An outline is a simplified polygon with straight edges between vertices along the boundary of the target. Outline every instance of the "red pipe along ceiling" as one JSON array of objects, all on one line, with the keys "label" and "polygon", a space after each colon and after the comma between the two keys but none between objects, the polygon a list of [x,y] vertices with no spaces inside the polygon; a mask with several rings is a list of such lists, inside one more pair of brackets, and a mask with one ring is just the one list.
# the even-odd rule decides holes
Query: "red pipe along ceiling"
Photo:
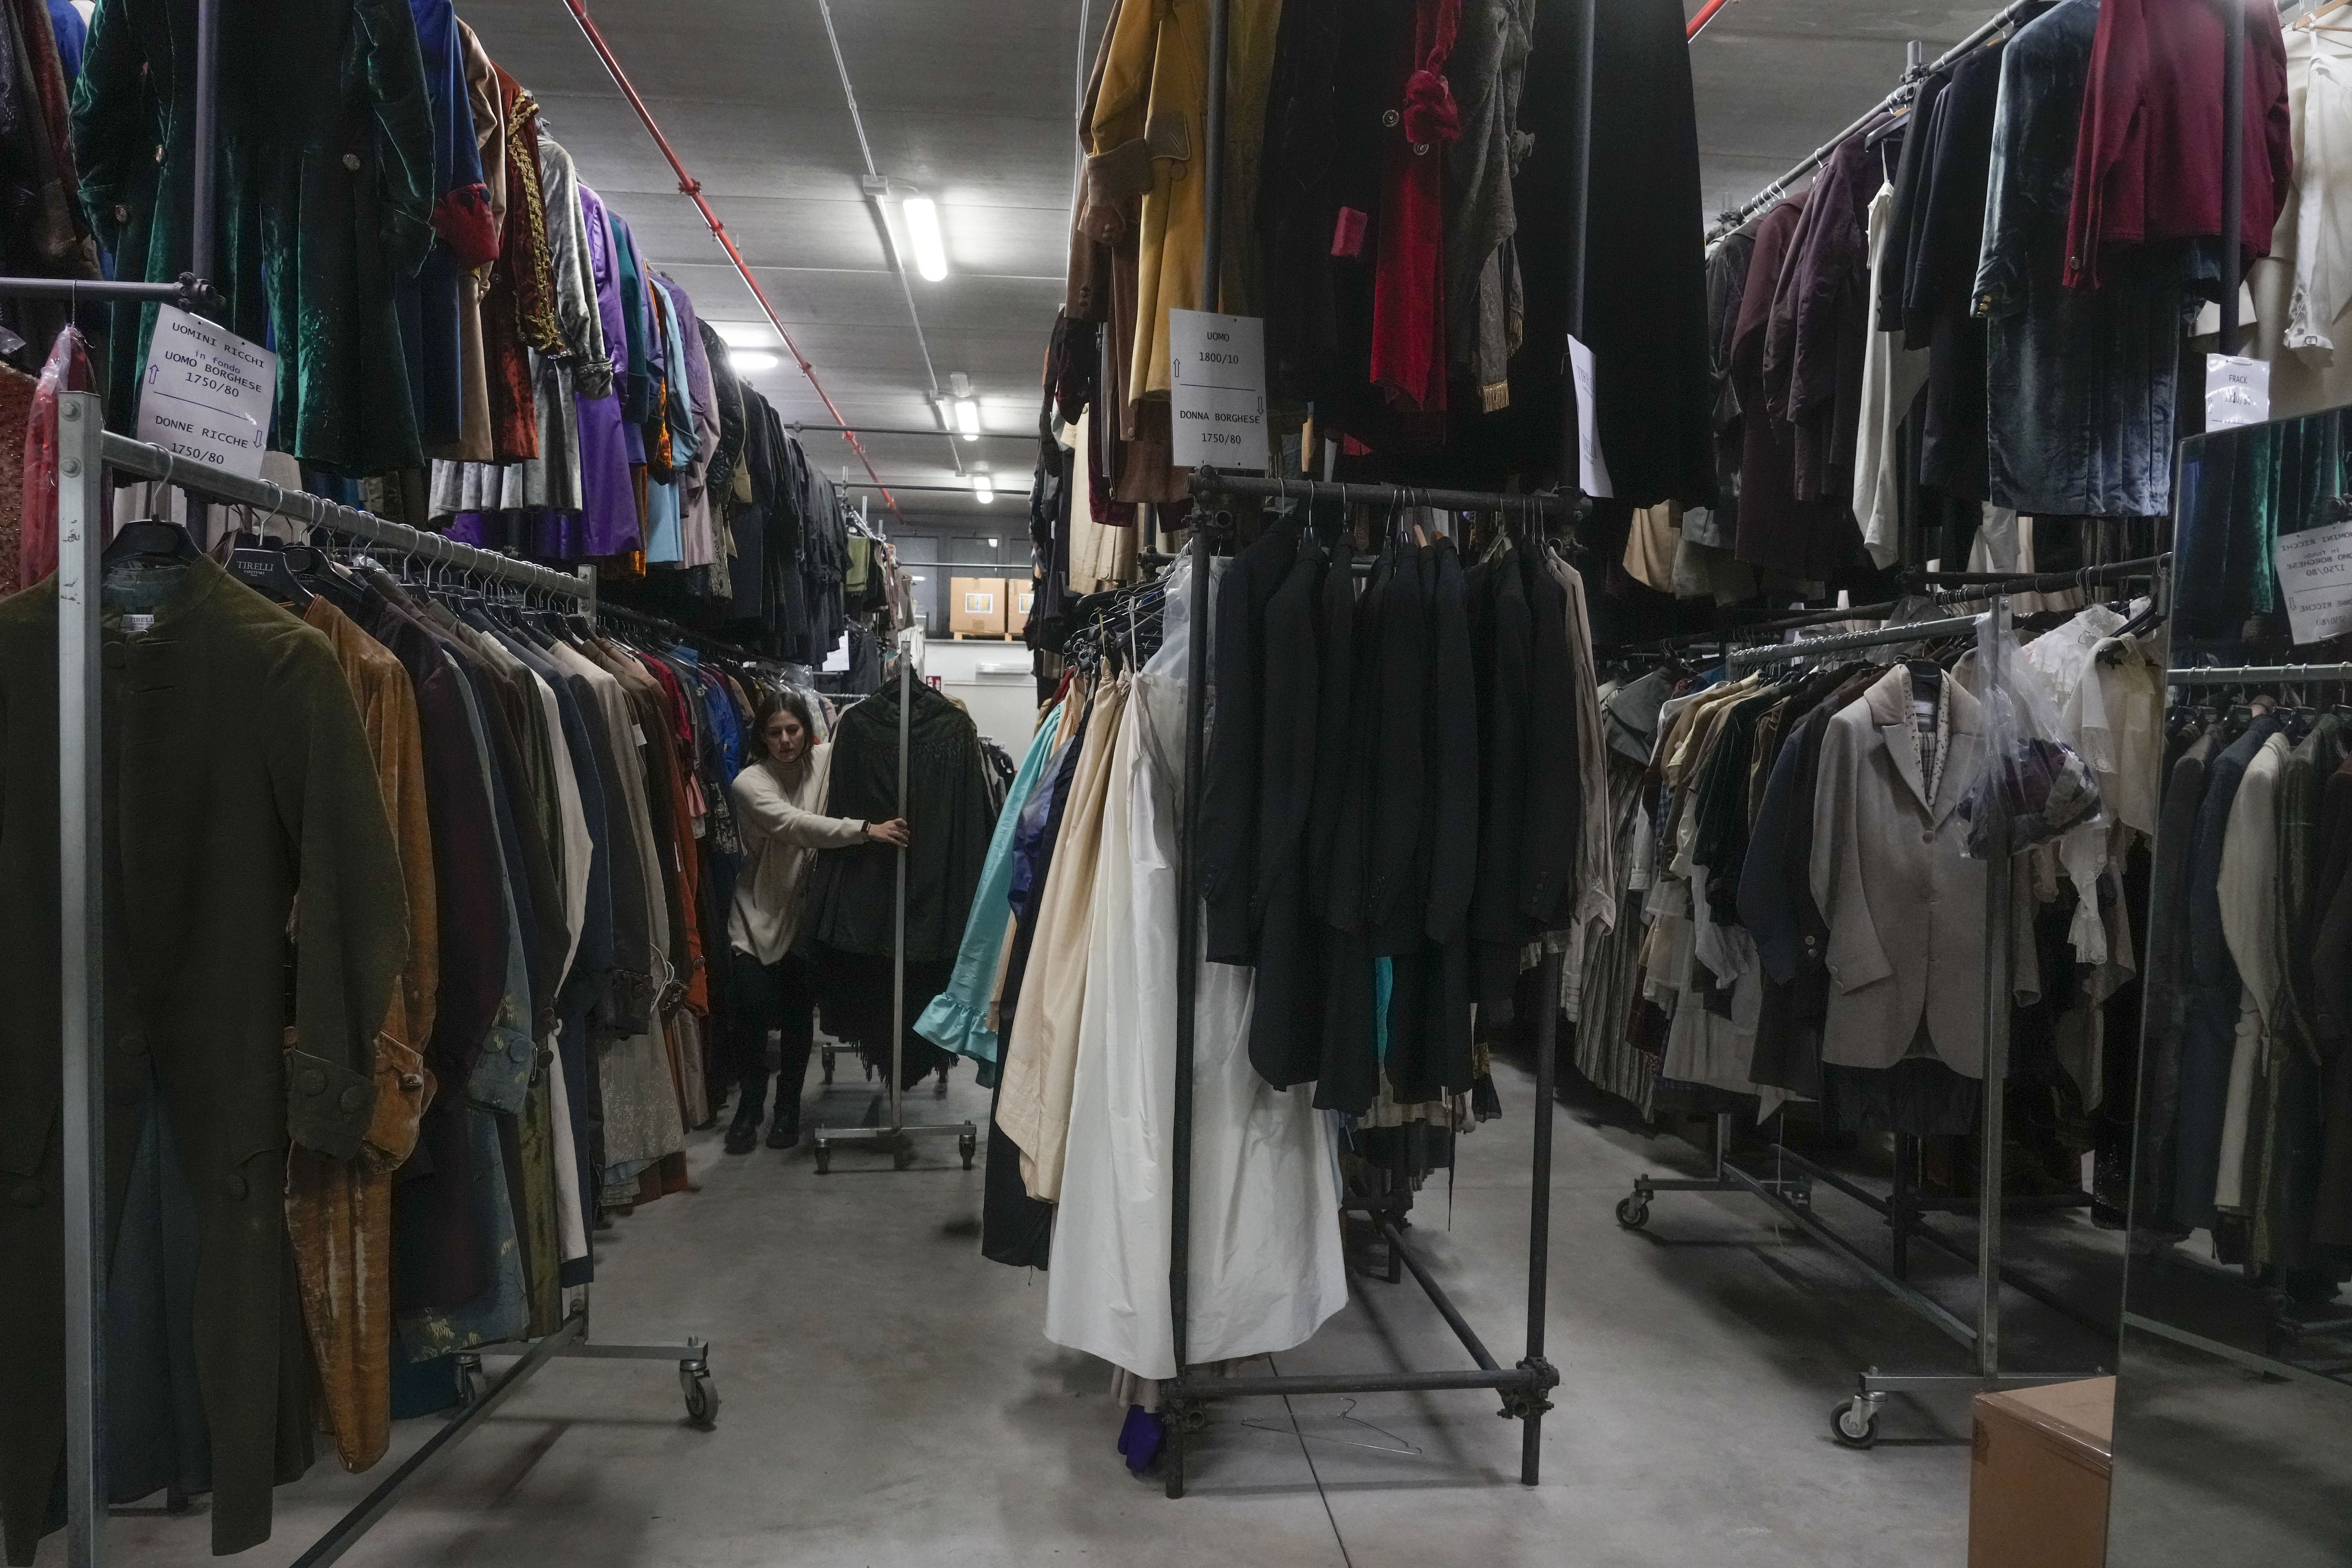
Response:
[{"label": "red pipe along ceiling", "polygon": [[[764,314],[836,425],[849,425],[821,384],[811,363],[800,353],[698,183],[690,174],[587,12],[583,0],[563,0],[578,26],[671,166],[677,177],[679,191],[692,200]],[[893,513],[903,521],[890,490],[883,483],[854,431],[843,430],[843,438],[851,447]]]}]

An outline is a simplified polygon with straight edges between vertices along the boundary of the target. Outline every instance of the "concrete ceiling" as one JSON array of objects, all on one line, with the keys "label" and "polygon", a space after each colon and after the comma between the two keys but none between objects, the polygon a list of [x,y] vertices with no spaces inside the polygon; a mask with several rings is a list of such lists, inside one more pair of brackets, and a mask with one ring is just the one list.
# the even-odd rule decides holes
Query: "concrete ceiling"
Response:
[{"label": "concrete ceiling", "polygon": [[[589,0],[592,15],[850,425],[935,429],[930,387],[967,374],[990,431],[1015,436],[1034,427],[1041,361],[1060,293],[1066,255],[1081,20],[1097,37],[1113,0],[835,0],[832,16],[875,165],[898,193],[917,189],[938,202],[950,271],[938,283],[896,270],[907,242],[896,200],[887,204],[888,237],[861,186],[867,169],[816,0]],[[1707,213],[1747,197],[1888,90],[1902,68],[1906,38],[1928,40],[1931,54],[1982,20],[1990,4],[1953,8],[1906,0],[1732,0],[1692,47]],[[533,91],[586,181],[628,220],[646,255],[689,290],[701,314],[748,347],[774,342],[754,302],[560,0],[464,0],[460,9],[497,61]],[[1018,534],[1033,449],[1020,441],[872,435],[862,439],[886,482],[965,487],[981,463],[999,480],[998,500],[985,508],[965,494],[901,490],[898,506],[912,531]],[[787,422],[832,423],[808,383],[781,353],[778,365],[749,376]],[[829,473],[866,477],[840,436],[808,432],[803,445]]]}]

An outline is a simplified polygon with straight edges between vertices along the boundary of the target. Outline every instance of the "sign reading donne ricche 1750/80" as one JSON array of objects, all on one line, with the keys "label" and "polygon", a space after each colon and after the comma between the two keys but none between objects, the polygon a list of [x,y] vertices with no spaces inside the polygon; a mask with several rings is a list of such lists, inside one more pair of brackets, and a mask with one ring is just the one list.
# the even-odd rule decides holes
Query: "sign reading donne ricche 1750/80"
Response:
[{"label": "sign reading donne ricche 1750/80", "polygon": [[1171,310],[1172,464],[1179,468],[1211,466],[1231,471],[1265,473],[1269,464],[1263,326],[1260,319],[1191,310]]},{"label": "sign reading donne ricche 1750/80", "polygon": [[278,371],[278,355],[209,322],[170,306],[160,307],[141,384],[137,437],[215,470],[247,479],[259,478],[270,420]]}]

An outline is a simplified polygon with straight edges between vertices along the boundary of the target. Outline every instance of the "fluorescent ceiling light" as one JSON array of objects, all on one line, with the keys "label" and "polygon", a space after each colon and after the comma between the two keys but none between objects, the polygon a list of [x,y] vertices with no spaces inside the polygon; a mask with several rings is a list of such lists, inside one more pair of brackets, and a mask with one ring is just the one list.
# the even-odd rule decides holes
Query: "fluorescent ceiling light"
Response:
[{"label": "fluorescent ceiling light", "polygon": [[732,348],[767,348],[772,346],[775,336],[773,328],[766,321],[719,321],[711,323],[722,341]]},{"label": "fluorescent ceiling light", "polygon": [[980,411],[976,401],[970,398],[961,398],[955,404],[958,426],[966,440],[977,440],[981,433]]},{"label": "fluorescent ceiling light", "polygon": [[926,280],[937,282],[944,279],[948,270],[936,205],[929,197],[917,195],[904,198],[902,208],[918,270]]},{"label": "fluorescent ceiling light", "polygon": [[767,352],[741,349],[731,349],[729,355],[730,363],[734,370],[742,373],[753,373],[774,370],[781,363],[777,355]]},{"label": "fluorescent ceiling light", "polygon": [[992,548],[995,548],[999,546],[999,539],[994,537],[991,537],[986,539],[986,543]]},{"label": "fluorescent ceiling light", "polygon": [[976,497],[982,504],[992,504],[994,498],[994,489],[990,476],[983,473],[975,475],[972,481]]}]

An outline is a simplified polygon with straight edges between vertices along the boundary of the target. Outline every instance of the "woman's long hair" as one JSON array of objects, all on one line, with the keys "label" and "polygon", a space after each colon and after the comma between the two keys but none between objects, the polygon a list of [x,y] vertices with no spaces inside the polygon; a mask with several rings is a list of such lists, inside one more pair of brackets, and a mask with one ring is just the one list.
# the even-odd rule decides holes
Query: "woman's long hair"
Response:
[{"label": "woman's long hair", "polygon": [[816,729],[806,696],[795,688],[788,687],[761,687],[755,700],[752,731],[756,754],[762,758],[769,756],[766,742],[767,725],[779,710],[790,711],[798,719],[812,747],[816,742]]}]

